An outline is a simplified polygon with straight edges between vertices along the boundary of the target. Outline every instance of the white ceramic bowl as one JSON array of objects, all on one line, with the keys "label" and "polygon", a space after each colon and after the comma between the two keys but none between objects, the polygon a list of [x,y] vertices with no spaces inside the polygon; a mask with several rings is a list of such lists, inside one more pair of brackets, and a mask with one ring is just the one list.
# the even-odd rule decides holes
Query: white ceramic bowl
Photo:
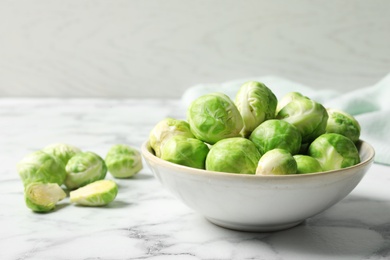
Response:
[{"label": "white ceramic bowl", "polygon": [[338,170],[311,174],[276,176],[266,176],[237,174],[218,172],[196,169],[175,164],[165,161],[155,156],[148,142],[142,144],[142,155],[155,176],[160,181],[162,185],[188,206],[204,216],[213,223],[227,228],[245,231],[273,231],[292,227],[330,207],[341,200],[356,187],[372,164],[375,153],[373,147],[362,140],[359,144],[359,151],[361,159],[361,163],[351,167]]}]

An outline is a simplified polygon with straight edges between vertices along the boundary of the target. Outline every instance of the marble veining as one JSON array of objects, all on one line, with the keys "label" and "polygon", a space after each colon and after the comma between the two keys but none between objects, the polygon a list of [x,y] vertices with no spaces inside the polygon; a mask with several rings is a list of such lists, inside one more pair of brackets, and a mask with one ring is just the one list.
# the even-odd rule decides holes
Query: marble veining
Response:
[{"label": "marble veining", "polygon": [[88,208],[71,205],[68,198],[61,202],[55,211],[47,214],[35,214],[24,205],[22,185],[15,168],[16,163],[26,154],[54,142],[66,142],[77,146],[84,150],[94,151],[104,157],[110,146],[117,143],[126,143],[138,147],[147,139],[150,129],[164,117],[178,115],[178,100],[144,99],[139,100],[71,99],[42,99],[2,98],[0,102],[0,156],[1,160],[0,179],[0,259],[31,260],[65,259],[78,260],[181,259],[185,260],[200,259],[269,259],[274,260],[297,259],[390,259],[390,179],[388,166],[374,164],[357,188],[341,202],[318,215],[293,228],[277,232],[263,233],[239,232],[218,227],[184,205],[164,189],[152,175],[147,166],[133,179],[116,180],[119,186],[119,194],[114,202],[103,208]]}]

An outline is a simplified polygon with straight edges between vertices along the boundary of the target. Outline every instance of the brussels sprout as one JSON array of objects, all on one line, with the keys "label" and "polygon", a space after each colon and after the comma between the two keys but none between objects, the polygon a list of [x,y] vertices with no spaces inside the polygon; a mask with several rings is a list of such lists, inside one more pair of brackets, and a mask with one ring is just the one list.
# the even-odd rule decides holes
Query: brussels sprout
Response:
[{"label": "brussels sprout", "polygon": [[117,184],[113,181],[109,180],[100,180],[95,182],[94,182],[70,192],[70,202],[75,203],[79,205],[86,206],[104,206],[113,201],[116,197],[118,192],[118,188]]},{"label": "brussels sprout", "polygon": [[167,141],[161,150],[161,159],[174,163],[195,168],[205,169],[205,163],[206,157],[209,151],[208,146],[203,142],[197,139],[193,138],[189,138],[182,136],[174,136]]},{"label": "brussels sprout", "polygon": [[66,197],[66,193],[62,189],[57,183],[50,183],[32,182],[27,185],[25,189],[25,200],[27,207],[28,207],[35,212],[47,212],[53,210],[58,202]]},{"label": "brussels sprout", "polygon": [[293,156],[287,151],[283,149],[277,148],[276,149],[270,150],[263,155],[260,159],[256,171],[256,175],[280,175],[297,174],[297,164]]},{"label": "brussels sprout", "polygon": [[252,131],[260,124],[264,121],[275,117],[275,112],[277,104],[277,99],[273,92],[265,85],[263,83],[251,81],[242,85],[236,95],[235,100],[235,104],[241,115],[243,120],[244,126],[241,134],[245,137],[249,136]]},{"label": "brussels sprout", "polygon": [[289,92],[280,99],[277,104],[276,110],[276,114],[278,114],[281,109],[285,106],[292,101],[296,99],[302,98],[306,98],[301,93],[297,92]]},{"label": "brussels sprout", "polygon": [[64,183],[68,189],[73,189],[81,187],[86,185],[95,181],[104,179],[106,175],[107,169],[106,165],[104,161],[100,156],[95,153],[91,152],[80,152],[71,158],[66,166],[66,178]]},{"label": "brussels sprout", "polygon": [[45,152],[53,155],[59,158],[62,162],[64,166],[65,167],[70,158],[81,151],[80,149],[71,145],[62,143],[55,143],[57,144],[52,144],[47,146],[42,149]]},{"label": "brussels sprout", "polygon": [[303,143],[309,143],[319,136],[325,132],[328,116],[326,109],[320,104],[306,97],[299,97],[299,95],[295,95],[295,98],[286,104],[278,113],[276,118],[284,120],[296,126],[301,133]]},{"label": "brussels sprout", "polygon": [[334,133],[330,133],[328,134],[324,134],[320,136],[311,143],[308,149],[308,155],[318,160],[323,170],[326,171],[339,169],[351,166],[356,164],[360,162],[359,152],[354,143],[348,138],[342,135]]},{"label": "brussels sprout", "polygon": [[206,170],[242,174],[255,174],[257,164],[261,155],[254,144],[249,140],[245,138],[241,137],[234,137],[221,140],[212,146],[207,156],[206,161]]},{"label": "brussels sprout", "polygon": [[26,186],[30,183],[34,182],[51,183],[57,183],[58,185],[62,185],[66,177],[65,167],[62,163],[60,159],[54,156],[40,150],[32,153],[24,157],[17,165],[17,170],[23,182],[24,186]]},{"label": "brussels sprout", "polygon": [[327,110],[329,117],[327,123],[326,129],[326,133],[337,133],[345,136],[351,139],[355,143],[359,140],[361,128],[357,120],[351,115],[343,111],[338,110],[336,109],[328,108]]},{"label": "brussels sprout", "polygon": [[133,176],[139,172],[143,167],[142,162],[142,158],[140,152],[134,148],[128,145],[118,144],[111,147],[107,154],[105,158],[105,162],[108,170],[111,174],[113,176],[117,178],[128,178]]},{"label": "brussels sprout", "polygon": [[232,100],[227,95],[220,93],[211,93],[202,96],[194,100],[190,105],[187,111],[187,119],[190,125],[191,130],[195,137],[209,144],[214,144],[220,140],[231,137],[238,137],[243,127],[243,122],[240,113]]},{"label": "brussels sprout", "polygon": [[285,149],[292,154],[295,154],[299,152],[301,145],[301,135],[297,128],[293,125],[283,120],[272,119],[264,122],[257,127],[251,134],[249,138],[256,146],[260,153],[263,154],[270,150],[277,148]]},{"label": "brussels sprout", "polygon": [[322,168],[319,162],[319,161],[314,158],[307,155],[303,155],[299,154],[300,155],[295,155],[293,156],[297,164],[297,173],[300,174],[308,173],[321,172],[322,170]]},{"label": "brussels sprout", "polygon": [[165,118],[165,119],[156,124],[152,130],[149,135],[149,139],[150,145],[154,151],[156,156],[161,157],[160,150],[163,144],[171,137],[175,135],[182,135],[191,138],[196,138],[191,131],[188,122],[171,118]]}]

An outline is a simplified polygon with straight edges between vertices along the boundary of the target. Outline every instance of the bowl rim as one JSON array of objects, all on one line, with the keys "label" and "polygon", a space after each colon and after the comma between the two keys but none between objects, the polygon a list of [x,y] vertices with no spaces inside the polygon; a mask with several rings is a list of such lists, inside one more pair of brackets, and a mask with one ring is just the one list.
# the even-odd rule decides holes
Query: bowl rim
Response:
[{"label": "bowl rim", "polygon": [[304,174],[276,175],[267,175],[245,174],[230,173],[226,172],[213,171],[202,169],[193,168],[163,160],[152,153],[152,149],[150,145],[149,140],[144,141],[141,147],[141,152],[144,158],[151,162],[155,164],[161,165],[168,168],[172,168],[177,171],[184,172],[187,174],[191,174],[199,176],[212,177],[210,176],[219,177],[247,179],[263,179],[267,180],[286,179],[311,178],[318,176],[336,174],[342,171],[348,170],[352,170],[356,168],[362,168],[370,164],[374,161],[375,151],[372,145],[365,141],[360,139],[357,144],[358,149],[364,146],[368,152],[368,157],[364,160],[355,165],[348,167],[340,169],[320,172]]}]

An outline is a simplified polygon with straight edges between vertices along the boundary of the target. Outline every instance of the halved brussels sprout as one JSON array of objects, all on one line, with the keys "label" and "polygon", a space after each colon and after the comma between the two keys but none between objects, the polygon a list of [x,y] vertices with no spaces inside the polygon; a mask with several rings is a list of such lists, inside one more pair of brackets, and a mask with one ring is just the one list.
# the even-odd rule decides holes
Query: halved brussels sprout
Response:
[{"label": "halved brussels sprout", "polygon": [[203,142],[197,139],[193,138],[189,138],[182,136],[172,136],[164,145],[161,150],[161,159],[174,163],[194,168],[205,169],[205,163],[206,157],[209,151],[208,146]]},{"label": "halved brussels sprout", "polygon": [[232,100],[227,95],[220,93],[211,93],[202,96],[194,100],[190,105],[187,111],[187,117],[192,133],[200,140],[210,144],[214,144],[220,140],[231,137],[238,137],[243,127],[243,122],[240,113]]},{"label": "halved brussels sprout", "polygon": [[221,140],[212,146],[207,156],[206,161],[206,170],[242,174],[255,174],[257,164],[261,155],[254,144],[249,140],[245,138],[241,137],[234,137]]},{"label": "halved brussels sprout", "polygon": [[168,139],[173,136],[178,135],[182,135],[191,138],[196,138],[190,130],[190,126],[187,121],[170,118],[165,118],[165,119],[156,124],[154,128],[150,131],[149,138],[150,145],[154,151],[156,156],[159,157],[161,156],[160,151],[161,148]]},{"label": "halved brussels sprout", "polygon": [[250,81],[242,85],[236,95],[235,100],[235,104],[241,115],[243,120],[244,126],[242,130],[241,135],[245,137],[249,136],[252,131],[259,125],[266,120],[271,119],[275,117],[275,112],[277,104],[277,99],[273,92],[265,85],[262,83],[254,81]]},{"label": "halved brussels sprout", "polygon": [[105,161],[107,168],[111,175],[117,178],[128,178],[133,176],[139,172],[143,167],[142,162],[142,158],[140,152],[134,148],[128,145],[122,144],[118,144],[112,146],[109,150],[105,158]]},{"label": "halved brussels sprout", "polygon": [[292,154],[296,154],[299,152],[301,145],[301,135],[298,129],[293,125],[283,120],[272,119],[264,122],[259,125],[251,134],[249,138],[256,146],[259,151],[262,155],[268,151],[277,148],[285,149]]},{"label": "halved brussels sprout", "polygon": [[300,174],[310,173],[321,172],[322,170],[322,168],[319,162],[319,161],[312,157],[307,155],[298,154],[293,156],[297,164],[297,173]]},{"label": "halved brussels sprout", "polygon": [[327,123],[326,129],[326,133],[337,133],[345,136],[351,139],[355,143],[359,140],[361,128],[357,120],[351,115],[343,111],[337,109],[329,108],[327,110],[329,117]]},{"label": "halved brussels sprout", "polygon": [[330,133],[328,134],[324,134],[320,136],[311,143],[308,150],[308,155],[318,160],[321,166],[324,171],[334,170],[344,168],[355,165],[360,162],[359,152],[354,143],[348,138],[342,135],[334,133]]},{"label": "halved brussels sprout", "polygon": [[113,201],[116,197],[118,192],[118,188],[117,184],[113,181],[109,180],[100,180],[95,182],[94,182],[70,192],[70,201],[79,205],[86,206],[104,206],[108,204]]},{"label": "halved brussels sprout", "polygon": [[68,144],[62,143],[54,143],[56,144],[51,144],[43,148],[42,151],[53,155],[59,158],[62,162],[64,166],[65,167],[70,158],[81,151],[80,149],[74,146]]},{"label": "halved brussels sprout", "polygon": [[293,156],[287,150],[277,148],[272,150],[267,151],[260,159],[256,171],[256,175],[280,175],[297,174],[297,164]]},{"label": "halved brussels sprout", "polygon": [[34,182],[51,183],[57,183],[58,185],[62,185],[66,177],[65,167],[59,158],[43,151],[39,150],[29,154],[22,159],[17,165],[17,170],[23,182],[24,186],[26,186],[30,183]]},{"label": "halved brussels sprout", "polygon": [[50,211],[54,209],[57,203],[66,197],[66,193],[62,189],[57,183],[50,183],[32,182],[27,185],[25,189],[25,202],[28,207],[35,212],[46,212]]},{"label": "halved brussels sprout", "polygon": [[326,109],[320,104],[306,97],[299,97],[299,95],[295,95],[293,99],[284,106],[277,114],[276,118],[284,120],[296,126],[301,133],[302,137],[302,143],[309,143],[319,136],[325,132],[328,116]]},{"label": "halved brussels sprout", "polygon": [[88,152],[81,152],[72,157],[68,162],[66,166],[66,178],[64,183],[68,189],[73,189],[81,187],[96,181],[104,179],[106,175],[107,169],[106,165],[104,161],[100,156],[95,153],[87,151]]}]

